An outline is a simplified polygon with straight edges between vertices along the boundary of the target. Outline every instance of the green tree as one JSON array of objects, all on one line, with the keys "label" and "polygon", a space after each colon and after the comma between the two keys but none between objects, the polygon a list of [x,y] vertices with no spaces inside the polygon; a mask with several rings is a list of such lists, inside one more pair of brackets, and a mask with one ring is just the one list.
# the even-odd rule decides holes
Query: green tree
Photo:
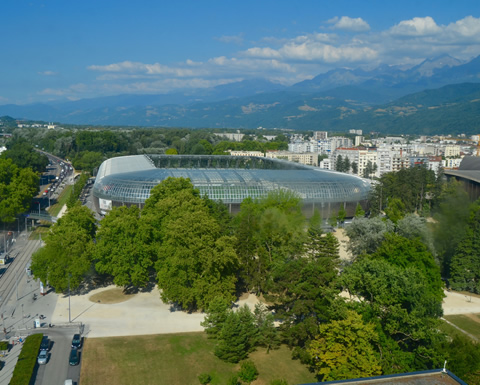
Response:
[{"label": "green tree", "polygon": [[236,273],[238,266],[238,258],[234,248],[236,237],[226,235],[217,220],[190,181],[182,178],[168,178],[153,189],[142,212],[141,222],[145,224],[145,231],[152,240],[152,252],[157,260],[155,266],[157,273],[158,284],[163,300],[175,302],[188,309],[206,308],[215,297],[222,296],[231,301],[235,298]]},{"label": "green tree", "polygon": [[405,210],[405,206],[402,201],[398,198],[392,198],[388,203],[387,207],[385,209],[385,213],[390,220],[396,225],[398,221],[403,218],[406,213]]},{"label": "green tree", "polygon": [[98,168],[104,159],[104,155],[100,152],[88,151],[85,151],[78,153],[74,156],[72,160],[72,165],[76,168],[74,169],[82,170],[89,173],[89,174],[93,174],[93,169]]},{"label": "green tree", "polygon": [[334,299],[338,291],[334,284],[337,278],[339,258],[338,250],[339,244],[335,237],[330,233],[326,235],[322,234],[319,219],[314,215],[311,220],[308,231],[308,237],[302,256],[286,261],[275,269],[269,289],[270,295],[267,295],[267,299],[272,302],[275,310],[276,318],[282,320],[280,328],[287,343],[294,348],[294,355],[303,359],[304,355],[304,348],[317,333],[319,324],[331,320]]},{"label": "green tree", "polygon": [[465,290],[474,293],[480,293],[480,241],[478,235],[480,232],[480,201],[477,201],[471,208],[470,216],[465,236],[459,244],[452,258],[450,276],[450,285],[455,290]]},{"label": "green tree", "polygon": [[34,150],[33,146],[24,139],[22,138],[18,138],[9,142],[7,146],[7,150],[0,154],[0,159],[11,159],[16,166],[21,169],[25,169],[29,168],[36,173],[40,173],[44,172],[49,162],[47,156]]},{"label": "green tree", "polygon": [[308,351],[310,355],[317,375],[321,381],[339,380],[363,377],[369,377],[381,374],[381,368],[373,344],[378,342],[378,336],[375,330],[375,325],[371,323],[364,323],[361,316],[353,311],[348,311],[346,319],[338,321],[334,320],[327,324],[320,325],[318,335],[310,344]]},{"label": "green tree", "polygon": [[216,356],[225,361],[228,362],[236,363],[246,358],[248,354],[248,335],[245,335],[242,326],[240,318],[236,312],[232,311],[228,314],[219,336],[219,339],[214,352]]},{"label": "green tree", "polygon": [[176,148],[170,148],[165,151],[166,156],[167,155],[178,155],[178,152]]},{"label": "green tree", "polygon": [[263,199],[255,201],[249,198],[243,201],[239,212],[235,219],[235,234],[237,238],[236,250],[240,258],[241,267],[240,276],[247,290],[264,291],[271,271],[275,265],[279,264],[284,260],[298,254],[303,243],[305,234],[303,228],[304,218],[301,212],[300,199],[291,193],[280,190],[271,193]]},{"label": "green tree", "polygon": [[335,170],[341,172],[343,172],[345,167],[344,165],[345,165],[342,155],[338,155],[336,161],[335,166]]},{"label": "green tree", "polygon": [[0,220],[4,222],[13,222],[18,214],[25,212],[30,206],[33,197],[37,194],[39,179],[37,175],[29,168],[20,168],[15,165],[11,159],[0,159]]},{"label": "green tree", "polygon": [[97,232],[95,250],[96,269],[99,273],[111,275],[114,283],[118,286],[146,286],[153,268],[152,254],[150,248],[150,241],[148,238],[148,232],[144,232],[142,226],[140,219],[140,210],[135,206],[128,207],[122,206],[123,207],[114,208],[102,219],[100,228]]},{"label": "green tree", "polygon": [[222,297],[215,297],[209,304],[204,321],[201,322],[201,326],[205,327],[205,331],[210,338],[217,338],[219,335],[228,315],[228,310],[231,306],[230,302],[226,300]]},{"label": "green tree", "polygon": [[255,380],[258,376],[259,373],[253,361],[245,361],[241,363],[241,367],[238,373],[238,375],[242,381],[243,381],[249,384]]},{"label": "green tree", "polygon": [[353,174],[358,175],[358,166],[357,162],[352,162],[351,165],[351,169]]},{"label": "green tree", "polygon": [[450,267],[452,258],[459,244],[465,236],[467,230],[472,207],[465,203],[469,201],[468,195],[462,186],[459,182],[452,181],[445,185],[438,199],[438,203],[434,215],[435,222],[433,225],[433,236],[435,249],[439,259],[441,261],[442,275],[446,277],[450,277]]},{"label": "green tree", "polygon": [[437,348],[439,342],[443,340],[443,335],[439,330],[439,318],[442,313],[441,299],[431,290],[423,274],[413,267],[404,268],[393,265],[382,259],[361,258],[345,268],[340,278],[341,283],[350,295],[357,300],[349,302],[348,305],[362,315],[365,321],[376,323],[376,330],[379,336],[379,347],[382,352],[380,359],[382,370],[385,374],[431,369],[443,363],[443,355]]},{"label": "green tree", "polygon": [[280,337],[274,324],[274,316],[267,308],[264,304],[259,303],[255,305],[254,315],[255,321],[255,325],[258,331],[256,345],[263,346],[267,348],[267,355],[271,349],[275,349],[279,347],[280,343]]},{"label": "green tree", "polygon": [[348,249],[356,258],[360,255],[373,253],[380,245],[384,241],[386,234],[393,231],[393,224],[390,220],[385,221],[378,217],[372,218],[357,218],[345,228],[348,238],[349,236]]},{"label": "green tree", "polygon": [[365,217],[365,212],[360,204],[361,203],[357,203],[357,204],[355,212],[355,218],[361,218]]},{"label": "green tree", "polygon": [[56,292],[65,292],[69,287],[73,289],[77,288],[90,270],[92,266],[93,237],[96,229],[95,220],[91,211],[85,206],[77,205],[67,210],[66,214],[53,225],[45,240],[45,246],[36,252],[32,257],[32,261],[31,268],[35,278],[54,287]]},{"label": "green tree", "polygon": [[412,267],[423,275],[430,294],[438,300],[436,301],[442,301],[443,297],[443,283],[441,279],[439,266],[436,263],[434,257],[428,249],[425,244],[421,242],[418,238],[412,239],[408,239],[396,234],[386,234],[385,239],[372,256],[374,258],[380,258],[385,260],[392,264],[403,268]]}]

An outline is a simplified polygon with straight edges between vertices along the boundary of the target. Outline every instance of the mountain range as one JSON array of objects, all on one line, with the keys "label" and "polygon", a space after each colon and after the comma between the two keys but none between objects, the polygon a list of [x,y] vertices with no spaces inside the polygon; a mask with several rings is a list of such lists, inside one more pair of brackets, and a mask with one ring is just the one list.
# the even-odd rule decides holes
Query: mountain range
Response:
[{"label": "mountain range", "polygon": [[480,56],[465,63],[446,54],[440,57],[429,59],[414,67],[383,66],[370,70],[339,68],[287,87],[261,79],[255,79],[223,85],[212,88],[156,95],[123,95],[70,101],[41,103],[26,105],[0,105],[0,115],[9,115],[18,118],[76,124],[140,126],[243,128],[283,128],[309,130],[326,130],[343,131],[353,128],[388,133],[456,133],[477,134],[480,130]]}]

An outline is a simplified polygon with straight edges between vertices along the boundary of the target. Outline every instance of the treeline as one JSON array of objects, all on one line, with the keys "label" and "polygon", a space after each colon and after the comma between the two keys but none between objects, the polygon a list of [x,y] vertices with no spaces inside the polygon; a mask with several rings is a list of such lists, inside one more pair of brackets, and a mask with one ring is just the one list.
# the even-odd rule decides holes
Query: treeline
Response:
[{"label": "treeline", "polygon": [[116,129],[101,129],[49,130],[42,128],[16,128],[13,132],[13,137],[10,142],[15,143],[22,141],[26,141],[35,145],[39,148],[62,158],[71,160],[75,169],[92,173],[94,169],[100,165],[102,161],[108,158],[118,156],[144,154],[226,154],[228,150],[247,150],[251,151],[284,150],[288,149],[288,139],[280,133],[274,141],[268,141],[260,134],[254,133],[245,135],[241,142],[228,141],[216,135],[210,130],[198,130],[178,128],[139,129],[124,130]]},{"label": "treeline", "polygon": [[[348,248],[353,257],[348,261],[339,260],[338,242],[332,233],[323,234],[321,217],[317,212],[309,221],[301,213],[301,201],[296,196],[280,191],[260,200],[245,199],[238,215],[232,218],[222,204],[201,196],[188,180],[169,178],[154,188],[143,209],[122,207],[112,209],[97,226],[91,211],[76,204],[52,227],[43,247],[31,258],[34,276],[53,286],[58,293],[78,286],[94,276],[110,279],[118,286],[144,286],[153,281],[157,283],[164,301],[174,303],[186,310],[204,309],[207,314],[204,325],[209,336],[218,342],[214,354],[227,361],[239,362],[260,345],[273,350],[281,341],[291,347],[292,354],[314,370],[321,381],[440,368],[448,359],[450,370],[472,383],[479,380],[474,374],[480,369],[480,347],[466,338],[449,339],[440,331],[444,285],[441,276],[446,258],[440,242],[441,234],[453,217],[446,203],[463,197],[456,185],[443,183],[424,170],[410,169],[411,175],[386,176],[372,192],[372,203],[377,202],[379,215],[363,218],[359,215],[345,230],[350,238]],[[254,292],[268,300],[269,308],[231,310],[231,303],[244,291]],[[477,231],[478,208],[475,214],[465,211],[463,231],[458,233],[458,245],[468,245],[463,240]],[[423,193],[415,193],[398,186],[410,179]],[[427,208],[436,214],[437,222],[432,225],[424,218]],[[453,272],[455,250],[466,250],[455,246],[450,263]],[[278,328],[273,327],[272,313],[279,324]]]},{"label": "treeline", "polygon": [[31,205],[32,198],[37,195],[39,183],[39,173],[44,171],[48,161],[46,157],[34,151],[31,145],[23,141],[18,141],[13,145],[9,145],[6,150],[0,156],[0,221],[5,222],[13,222],[19,214],[28,211]]},{"label": "treeline", "polygon": [[[480,226],[480,201],[472,203],[461,183],[452,180],[445,182],[442,170],[438,175],[422,166],[418,166],[383,175],[373,187],[370,196],[370,213],[372,217],[382,214],[391,221],[393,228],[420,239],[432,253],[448,286],[455,290],[463,290],[480,294],[480,242],[475,234],[479,234]],[[362,234],[361,243],[367,243],[374,238],[380,239],[384,231],[375,226]],[[409,231],[403,228],[405,221],[410,222],[413,227]],[[426,224],[426,217],[431,218],[430,224]],[[415,213],[417,217],[412,217],[410,213]],[[413,223],[423,221],[423,225]]]}]

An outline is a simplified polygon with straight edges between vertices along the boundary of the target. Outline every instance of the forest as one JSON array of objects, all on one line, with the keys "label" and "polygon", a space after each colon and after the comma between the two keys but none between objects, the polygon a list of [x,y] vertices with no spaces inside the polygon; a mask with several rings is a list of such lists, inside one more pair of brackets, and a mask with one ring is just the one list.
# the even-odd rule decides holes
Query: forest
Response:
[{"label": "forest", "polygon": [[[58,292],[81,288],[99,279],[128,289],[157,284],[163,301],[175,304],[186,311],[205,311],[204,325],[207,335],[217,341],[214,355],[227,362],[239,362],[260,345],[273,349],[286,343],[291,349],[293,357],[308,365],[321,381],[334,380],[439,368],[448,360],[450,370],[473,385],[480,382],[480,347],[467,337],[450,338],[441,329],[443,291],[446,285],[456,290],[470,290],[478,294],[479,253],[474,235],[478,229],[480,217],[479,202],[464,204],[468,200],[460,184],[449,182],[420,166],[381,177],[372,192],[369,213],[357,208],[357,215],[349,226],[342,224],[344,217],[340,212],[336,220],[336,228],[343,227],[350,240],[347,247],[352,257],[347,260],[339,258],[339,244],[333,233],[323,231],[324,222],[318,213],[308,220],[301,214],[301,200],[290,193],[279,191],[259,200],[246,199],[235,217],[230,216],[224,205],[200,195],[187,178],[169,178],[154,188],[143,209],[132,206],[113,208],[98,224],[87,207],[76,204],[52,227],[43,247],[33,256],[31,268],[36,278],[49,283]],[[232,305],[243,292],[256,293],[265,303],[251,312],[247,307],[233,311]]]}]

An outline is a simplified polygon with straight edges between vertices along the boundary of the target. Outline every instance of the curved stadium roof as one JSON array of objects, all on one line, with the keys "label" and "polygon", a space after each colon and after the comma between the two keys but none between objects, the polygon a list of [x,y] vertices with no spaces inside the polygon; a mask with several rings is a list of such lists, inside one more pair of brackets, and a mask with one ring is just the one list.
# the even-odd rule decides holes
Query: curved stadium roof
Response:
[{"label": "curved stadium roof", "polygon": [[[319,203],[358,202],[366,200],[370,187],[369,182],[359,177],[273,159],[260,158],[256,159],[263,168],[198,168],[158,168],[154,166],[155,161],[161,167],[166,165],[165,161],[179,161],[181,166],[189,160],[191,167],[193,158],[201,164],[211,164],[219,158],[228,158],[228,162],[235,163],[237,157],[191,156],[152,156],[152,158],[141,155],[125,157],[112,158],[101,164],[93,190],[94,197],[126,204],[143,204],[150,194],[151,189],[168,177],[180,177],[189,178],[202,195],[207,194],[211,199],[220,200],[228,204],[240,204],[246,197],[258,198],[266,196],[270,191],[281,189],[297,193],[305,203]],[[245,162],[245,157],[239,157],[241,162]]]}]

